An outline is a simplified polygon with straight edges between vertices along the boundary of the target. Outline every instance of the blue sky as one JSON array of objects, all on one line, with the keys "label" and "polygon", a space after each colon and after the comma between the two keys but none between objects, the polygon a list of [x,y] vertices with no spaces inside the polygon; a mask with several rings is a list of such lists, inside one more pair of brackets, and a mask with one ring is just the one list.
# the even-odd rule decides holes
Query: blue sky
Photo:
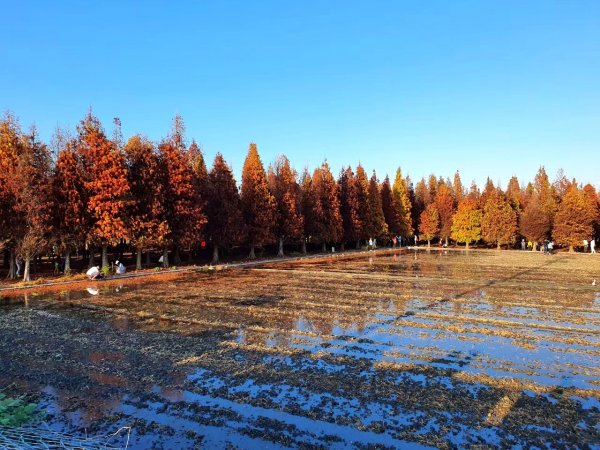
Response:
[{"label": "blue sky", "polygon": [[374,168],[381,179],[399,166],[415,180],[432,173],[450,177],[459,168],[465,184],[484,181],[487,176],[505,185],[514,173],[521,180],[532,180],[539,166],[544,164],[552,179],[560,166],[568,176],[600,186],[598,166],[600,139],[600,1],[448,1],[255,1],[139,2],[83,1],[61,2],[3,1],[0,31],[0,110],[12,110],[26,127],[34,121],[43,139],[49,141],[57,125],[72,129],[91,106],[110,133],[113,117],[120,116],[126,137],[139,132],[156,141],[167,134],[174,114],[183,115],[189,140],[193,137],[202,145],[210,165],[217,150],[223,153],[238,177],[250,141],[256,142],[265,166],[283,152],[300,171],[307,164],[311,169],[327,158],[336,175],[342,165],[362,163],[369,172]]}]

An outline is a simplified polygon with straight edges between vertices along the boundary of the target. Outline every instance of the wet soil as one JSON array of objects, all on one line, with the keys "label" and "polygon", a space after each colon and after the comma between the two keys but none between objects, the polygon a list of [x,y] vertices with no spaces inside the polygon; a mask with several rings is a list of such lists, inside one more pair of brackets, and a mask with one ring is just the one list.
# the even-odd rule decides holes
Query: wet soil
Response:
[{"label": "wet soil", "polygon": [[[123,426],[132,426],[130,448],[510,448],[514,447],[597,448],[600,438],[600,293],[590,282],[600,271],[600,261],[584,255],[545,255],[526,252],[430,252],[383,254],[272,264],[208,274],[186,274],[139,284],[92,283],[84,289],[22,294],[3,298],[0,308],[0,383],[16,394],[27,394],[45,409],[47,427],[73,434],[106,436]],[[123,436],[106,439],[110,445],[124,446]]]}]

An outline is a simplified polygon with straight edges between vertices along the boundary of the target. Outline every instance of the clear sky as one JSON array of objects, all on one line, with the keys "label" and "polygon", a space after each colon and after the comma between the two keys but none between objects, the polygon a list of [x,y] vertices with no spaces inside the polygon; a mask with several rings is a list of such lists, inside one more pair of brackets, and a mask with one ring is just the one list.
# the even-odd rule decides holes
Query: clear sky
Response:
[{"label": "clear sky", "polygon": [[540,165],[545,165],[552,179],[561,166],[568,177],[600,185],[600,0],[530,1],[351,1],[347,0],[143,2],[115,1],[2,1],[0,29],[0,110],[13,110],[25,128],[34,121],[43,139],[49,141],[57,125],[72,129],[91,106],[110,134],[113,116],[121,117],[125,137],[139,132],[156,141],[167,134],[174,114],[183,115],[189,137],[199,141],[210,165],[216,152],[220,150],[239,176],[249,142],[256,141],[265,166],[283,152],[300,171],[307,164],[311,169],[327,158],[336,176],[343,165],[362,163],[369,173],[375,168],[381,179],[399,166],[415,180],[430,173],[451,177],[460,168],[464,184],[484,181],[488,175],[505,186],[511,175],[530,181]]}]

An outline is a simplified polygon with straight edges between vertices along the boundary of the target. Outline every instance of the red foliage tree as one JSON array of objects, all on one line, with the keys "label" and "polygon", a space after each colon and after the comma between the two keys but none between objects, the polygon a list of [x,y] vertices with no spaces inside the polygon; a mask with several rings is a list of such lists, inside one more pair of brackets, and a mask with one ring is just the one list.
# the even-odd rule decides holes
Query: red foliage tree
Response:
[{"label": "red foliage tree", "polygon": [[255,259],[255,247],[264,245],[273,241],[273,229],[275,217],[275,200],[269,190],[265,171],[257,150],[256,144],[251,143],[244,163],[242,175],[241,200],[244,217],[247,228],[247,235],[250,248],[249,259]]},{"label": "red foliage tree", "polygon": [[574,247],[581,245],[584,239],[590,240],[593,232],[593,224],[595,213],[587,195],[583,190],[578,188],[577,183],[574,181],[567,190],[558,208],[555,218],[553,230],[553,236],[557,243],[569,247],[569,252],[573,252]]},{"label": "red foliage tree", "polygon": [[17,254],[24,259],[23,281],[30,281],[30,264],[33,258],[42,252],[47,248],[52,235],[51,216],[51,157],[45,145],[37,140],[35,128],[32,128],[31,133],[22,137],[23,141],[19,155],[13,183],[16,202],[13,211],[17,219],[15,231],[17,235],[16,246]]},{"label": "red foliage tree", "polygon": [[347,242],[352,241],[357,242],[360,238],[361,224],[359,214],[358,193],[355,176],[350,166],[341,171],[338,182],[340,209],[343,230],[342,247]]},{"label": "red foliage tree", "polygon": [[421,238],[427,240],[427,246],[430,247],[430,243],[433,238],[438,234],[439,230],[439,214],[435,203],[430,203],[426,208],[421,214],[419,224],[419,231]]},{"label": "red foliage tree", "polygon": [[356,228],[359,230],[359,238],[356,244],[356,248],[360,248],[360,241],[369,238],[371,216],[371,212],[369,202],[369,180],[363,167],[359,164],[356,169],[355,178],[355,183],[357,192],[358,210],[358,214],[360,226]]},{"label": "red foliage tree", "polygon": [[326,244],[329,243],[339,242],[342,238],[342,221],[336,183],[327,162],[323,162],[320,168],[315,169],[312,180],[316,201],[315,209],[313,213],[316,223],[317,237],[322,244],[323,251],[326,251]]},{"label": "red foliage tree", "polygon": [[379,183],[375,172],[374,170],[372,176],[369,182],[368,193],[369,208],[370,212],[367,231],[370,237],[377,238],[383,238],[388,234],[388,229],[383,211],[379,189]]},{"label": "red foliage tree", "polygon": [[83,179],[81,157],[75,150],[75,142],[69,140],[57,156],[52,184],[52,193],[54,217],[54,226],[58,247],[65,252],[65,261],[64,270],[68,274],[70,270],[70,260],[72,250],[83,244],[89,231],[90,223],[87,210],[86,194]]},{"label": "red foliage tree", "polygon": [[213,246],[213,255],[212,262],[216,264],[219,260],[219,248],[228,247],[241,242],[244,237],[244,224],[239,193],[231,168],[227,164],[219,152],[215,158],[212,168],[208,175],[207,196],[207,214],[208,218],[207,229],[207,234]]},{"label": "red foliage tree", "polygon": [[488,197],[483,209],[483,214],[481,226],[482,238],[489,243],[495,243],[499,250],[502,245],[514,243],[516,237],[517,227],[517,214],[508,201],[500,194],[494,190]]},{"label": "red foliage tree", "polygon": [[164,174],[154,144],[145,138],[137,135],[129,139],[124,148],[126,157],[131,198],[128,221],[131,241],[136,250],[136,270],[140,270],[142,266],[142,252],[153,247],[164,248],[166,240],[170,233],[170,229],[165,216],[165,195]]},{"label": "red foliage tree", "polygon": [[302,253],[306,255],[306,243],[316,236],[319,231],[318,228],[318,224],[322,219],[323,212],[321,210],[321,205],[318,201],[311,175],[305,167],[300,182],[301,193],[302,214],[304,219],[303,224]]},{"label": "red foliage tree", "polygon": [[17,217],[14,213],[15,201],[16,201],[14,184],[13,182],[16,176],[17,165],[22,143],[20,127],[17,120],[11,114],[7,113],[0,122],[0,249],[8,247],[9,268],[8,275],[9,278],[15,278],[15,250],[16,236],[15,234]]},{"label": "red foliage tree", "polygon": [[271,192],[274,197],[276,206],[275,215],[275,224],[274,231],[279,240],[279,245],[278,256],[284,256],[283,245],[285,240],[298,240],[302,237],[303,225],[303,221],[300,192],[300,188],[297,181],[297,173],[291,166],[289,160],[284,156],[280,156],[275,163],[275,167],[269,167],[267,179]]},{"label": "red foliage tree", "polygon": [[520,217],[520,232],[528,241],[532,242],[534,252],[535,251],[538,243],[548,238],[551,230],[550,216],[544,212],[539,202],[539,198],[534,197],[527,204]]},{"label": "red foliage tree", "polygon": [[77,152],[81,155],[83,164],[84,183],[87,201],[87,211],[92,223],[88,237],[91,243],[99,242],[102,246],[102,265],[107,267],[108,263],[107,251],[108,245],[113,245],[118,243],[129,236],[126,224],[128,213],[128,199],[130,192],[124,155],[117,149],[113,142],[107,139],[98,119],[90,113],[81,121],[78,130]]},{"label": "red foliage tree", "polygon": [[175,133],[168,139],[162,142],[159,147],[159,160],[164,172],[164,205],[165,217],[169,232],[164,238],[165,246],[163,250],[163,266],[167,267],[169,263],[168,258],[168,247],[173,246],[175,263],[179,263],[179,249],[189,249],[201,239],[203,228],[206,222],[206,218],[197,200],[196,192],[194,188],[192,175],[185,150]]}]

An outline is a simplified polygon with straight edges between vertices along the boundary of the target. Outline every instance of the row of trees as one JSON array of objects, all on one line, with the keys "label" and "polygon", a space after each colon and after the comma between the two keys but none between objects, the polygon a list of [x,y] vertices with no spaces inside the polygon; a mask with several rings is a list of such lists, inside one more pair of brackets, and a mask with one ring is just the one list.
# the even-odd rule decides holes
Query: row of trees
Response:
[{"label": "row of trees", "polygon": [[255,258],[255,248],[278,241],[279,255],[283,255],[284,243],[300,244],[305,253],[307,241],[319,243],[325,248],[328,243],[355,244],[357,249],[365,239],[419,234],[428,244],[434,239],[470,244],[481,239],[498,246],[512,244],[519,235],[536,243],[552,236],[560,244],[572,247],[592,236],[599,222],[598,195],[592,185],[580,186],[560,175],[552,185],[542,166],[533,182],[521,187],[514,176],[505,191],[488,180],[482,192],[474,182],[469,190],[464,189],[458,171],[452,181],[432,176],[415,184],[398,169],[393,182],[387,177],[380,183],[374,171],[370,178],[362,166],[343,168],[336,180],[326,161],[311,173],[306,168],[300,176],[283,155],[265,170],[255,144],[250,145],[243,169],[240,190],[229,166],[220,153],[216,155],[211,170],[207,169],[202,151],[194,141],[187,147],[182,119],[176,116],[170,134],[157,145],[138,134],[123,142],[119,120],[115,119],[113,135],[109,139],[98,119],[90,113],[80,123],[73,138],[59,132],[53,141],[54,153],[38,138],[34,127],[26,134],[9,113],[0,122],[0,246],[9,250],[9,276],[14,276],[15,257],[25,260],[24,277],[29,280],[30,262],[35,256],[53,249],[65,255],[65,271],[70,270],[70,256],[75,249],[89,249],[90,265],[94,264],[94,249],[101,249],[102,265],[108,265],[108,247],[126,242],[137,252],[137,268],[142,266],[142,253],[161,248],[165,267],[169,265],[169,250],[178,264],[181,250],[189,252],[205,240],[212,246],[214,263],[218,261],[220,249],[246,244],[250,250],[250,258]]}]

